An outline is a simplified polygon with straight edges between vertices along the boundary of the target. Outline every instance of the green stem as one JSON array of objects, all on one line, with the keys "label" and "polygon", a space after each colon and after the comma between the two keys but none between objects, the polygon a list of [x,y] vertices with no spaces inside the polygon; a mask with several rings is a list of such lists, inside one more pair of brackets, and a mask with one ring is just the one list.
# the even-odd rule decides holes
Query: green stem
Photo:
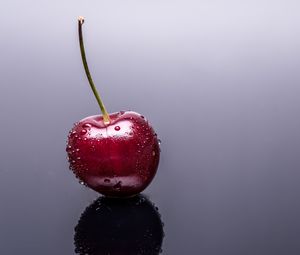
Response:
[{"label": "green stem", "polygon": [[78,26],[79,40],[81,55],[83,64],[86,74],[88,80],[91,88],[98,103],[100,108],[103,115],[103,120],[104,124],[108,124],[110,123],[110,119],[105,107],[95,86],[90,73],[86,58],[84,46],[82,31],[82,26],[84,22],[84,18],[80,16],[78,19]]}]

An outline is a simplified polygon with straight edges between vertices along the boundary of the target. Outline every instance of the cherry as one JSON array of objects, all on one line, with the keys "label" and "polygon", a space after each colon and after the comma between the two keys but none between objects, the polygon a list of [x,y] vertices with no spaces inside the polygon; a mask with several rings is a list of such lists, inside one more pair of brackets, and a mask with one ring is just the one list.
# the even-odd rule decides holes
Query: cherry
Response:
[{"label": "cherry", "polygon": [[67,149],[70,162],[70,166],[78,178],[91,188],[105,195],[112,196],[130,196],[138,193],[145,189],[154,177],[159,161],[159,146],[157,138],[153,129],[148,123],[140,114],[133,112],[119,112],[110,114],[110,124],[104,124],[103,117],[98,115],[88,117],[78,122],[70,132],[69,136]]},{"label": "cherry", "polygon": [[89,116],[77,122],[69,133],[66,151],[67,150],[70,166],[76,176],[84,184],[94,190],[104,195],[114,197],[126,197],[135,195],[141,192],[150,184],[156,173],[160,156],[159,141],[155,132],[145,117],[133,111],[121,111],[116,113],[108,114],[102,101],[96,89],[90,74],[85,55],[82,32],[82,26],[84,19],[79,16],[78,23],[79,39],[82,59],[85,71],[90,85],[101,109],[102,115]]}]

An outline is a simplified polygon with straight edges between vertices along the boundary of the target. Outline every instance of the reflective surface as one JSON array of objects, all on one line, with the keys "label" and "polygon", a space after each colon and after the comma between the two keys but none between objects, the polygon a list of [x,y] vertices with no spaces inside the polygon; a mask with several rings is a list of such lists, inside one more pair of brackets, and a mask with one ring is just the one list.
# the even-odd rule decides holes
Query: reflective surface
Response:
[{"label": "reflective surface", "polygon": [[126,199],[99,198],[88,207],[86,209],[82,215],[75,229],[75,234],[74,239],[76,248],[74,253],[88,255],[113,254],[122,254],[126,255],[137,254],[158,255],[161,251],[163,236],[163,224],[157,209],[145,196],[138,196],[138,197]]},{"label": "reflective surface", "polygon": [[87,116],[99,114],[98,107],[87,82],[81,62],[77,34],[77,15],[85,15],[85,43],[91,71],[108,111],[134,110],[148,118],[162,141],[160,165],[156,177],[144,193],[159,209],[164,226],[163,255],[197,254],[216,255],[248,254],[253,255],[298,255],[300,251],[299,233],[300,229],[300,117],[300,71],[300,34],[299,1],[235,1],[157,0],[149,1],[125,0],[106,1],[54,1],[12,0],[1,4],[0,119],[0,254],[75,255],[74,230],[83,212],[99,195],[78,183],[69,169],[65,149],[68,132],[75,122]]}]

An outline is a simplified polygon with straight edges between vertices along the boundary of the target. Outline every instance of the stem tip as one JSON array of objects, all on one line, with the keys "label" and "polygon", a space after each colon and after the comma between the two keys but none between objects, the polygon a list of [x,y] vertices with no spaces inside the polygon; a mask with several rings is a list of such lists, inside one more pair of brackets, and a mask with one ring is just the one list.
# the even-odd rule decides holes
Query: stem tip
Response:
[{"label": "stem tip", "polygon": [[84,24],[84,17],[83,16],[79,16],[78,19],[78,20],[82,26],[83,22]]}]

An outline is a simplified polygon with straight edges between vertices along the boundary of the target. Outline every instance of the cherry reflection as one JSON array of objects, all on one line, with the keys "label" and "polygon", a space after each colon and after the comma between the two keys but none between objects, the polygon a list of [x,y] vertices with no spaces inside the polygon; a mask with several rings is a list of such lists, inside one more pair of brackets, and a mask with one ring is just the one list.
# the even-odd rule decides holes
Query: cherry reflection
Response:
[{"label": "cherry reflection", "polygon": [[82,255],[154,255],[160,254],[164,235],[163,230],[163,224],[157,208],[152,202],[143,195],[140,195],[135,197],[127,199],[121,199],[101,197],[88,206],[81,216],[75,229],[75,234],[74,238],[75,244],[75,253]]}]

